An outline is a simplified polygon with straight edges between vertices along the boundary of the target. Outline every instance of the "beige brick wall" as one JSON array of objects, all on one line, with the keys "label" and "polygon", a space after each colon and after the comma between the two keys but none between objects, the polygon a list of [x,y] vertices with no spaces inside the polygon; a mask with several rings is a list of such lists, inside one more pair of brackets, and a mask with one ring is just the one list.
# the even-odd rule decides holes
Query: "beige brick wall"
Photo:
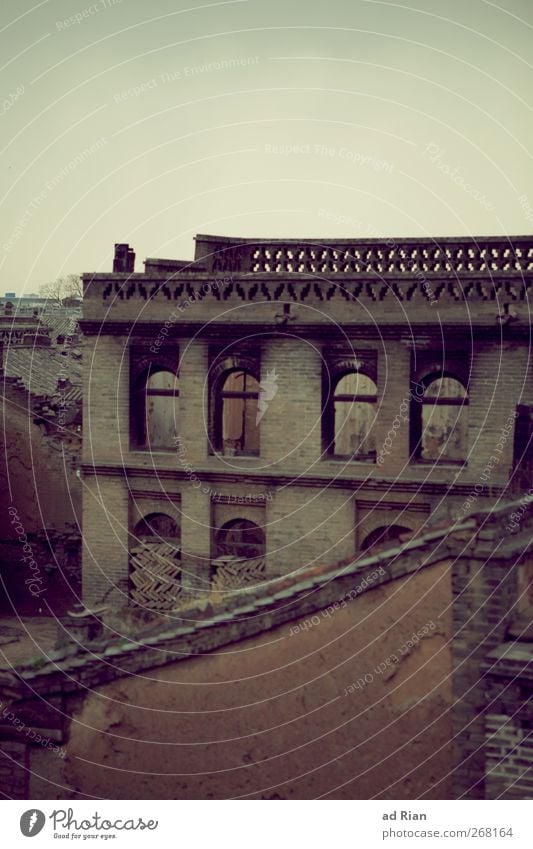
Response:
[{"label": "beige brick wall", "polygon": [[[469,467],[472,477],[477,477],[483,470],[492,454],[500,459],[491,476],[491,482],[504,484],[508,479],[513,457],[514,420],[506,438],[502,437],[502,431],[523,395],[527,369],[528,351],[526,346],[505,345],[479,345],[473,355],[469,403]],[[496,450],[501,439],[500,451]]]},{"label": "beige brick wall", "polygon": [[186,457],[191,465],[204,465],[208,455],[207,423],[208,419],[208,396],[207,391],[208,361],[207,344],[202,340],[193,340],[184,339],[179,342],[180,352],[180,369],[179,373],[180,391],[179,409],[180,413],[179,430]]},{"label": "beige brick wall", "polygon": [[311,343],[282,336],[264,344],[262,360],[262,380],[271,371],[276,370],[278,390],[261,420],[261,459],[267,466],[281,471],[286,467],[304,470],[309,466],[309,471],[314,472],[313,465],[319,461],[321,450],[321,386],[322,364],[319,351]]},{"label": "beige brick wall", "polygon": [[354,501],[350,490],[323,490],[316,488],[291,487],[278,489],[272,501],[267,504],[267,569],[272,574],[282,574],[313,565],[333,563],[353,555],[355,551]]},{"label": "beige brick wall", "polygon": [[410,373],[411,352],[407,345],[385,339],[378,349],[378,408],[375,428],[377,452],[379,453],[391,431],[389,454],[383,454],[384,460],[379,472],[380,476],[397,477],[409,462],[409,423],[400,419],[400,426],[394,429],[395,419],[402,413],[405,417],[409,417],[409,410],[405,411],[405,403],[400,411],[402,404],[408,397]]},{"label": "beige brick wall", "polygon": [[83,596],[85,604],[90,606],[100,602],[106,597],[106,603],[112,606],[122,606],[127,602],[128,556],[128,533],[129,501],[127,488],[122,478],[86,476],[84,483],[83,513]]},{"label": "beige brick wall", "polygon": [[[181,524],[184,557],[205,576],[212,549],[212,492],[245,494],[268,488],[249,485],[247,472],[277,472],[296,476],[353,472],[378,478],[418,480],[429,474],[427,465],[421,471],[409,461],[409,424],[403,420],[382,467],[369,463],[339,463],[321,459],[322,359],[315,345],[281,335],[277,338],[262,341],[262,376],[275,369],[278,389],[261,421],[261,454],[259,458],[218,458],[209,456],[206,429],[208,413],[207,384],[208,356],[206,342],[180,340],[180,433],[186,450],[182,457],[193,471],[186,480],[177,480],[171,485],[183,494]],[[266,504],[267,565],[273,575],[316,562],[332,562],[349,557],[374,525],[366,517],[364,531],[358,530],[351,490],[298,486],[296,479],[294,485],[280,487],[277,482],[272,483],[273,499]],[[126,451],[129,439],[129,381],[124,339],[106,337],[91,339],[87,380],[85,460],[113,462],[120,468],[127,463],[144,463],[147,467],[185,470],[175,451],[156,454]],[[482,347],[474,358],[469,410],[471,439],[478,439],[461,481],[475,483],[497,444],[501,431],[518,401],[525,368],[526,350],[510,349],[502,362],[498,348]],[[378,418],[375,424],[380,448],[408,392],[411,350],[400,342],[388,341],[378,351]],[[86,494],[83,527],[89,545],[94,545],[123,583],[128,573],[127,550],[116,541],[124,535],[109,528],[109,520]],[[122,479],[104,478],[101,487],[109,512],[127,524],[127,489]],[[494,471],[489,483],[502,483],[507,479],[513,444],[512,430],[505,444],[499,466]],[[92,600],[103,589],[102,580],[96,580],[95,567],[86,553],[86,587]],[[238,480],[210,481],[208,469],[224,471]],[[426,516],[416,512],[403,524],[414,529],[421,526]],[[450,477],[449,470],[430,469],[430,476]],[[190,475],[199,473],[210,492],[202,489]],[[233,518],[242,517],[237,505],[233,507]],[[168,480],[160,479],[158,487],[171,486]],[[484,488],[475,504],[482,507]],[[438,498],[423,499],[428,506]],[[387,517],[382,514],[378,522],[386,524]],[[501,371],[496,384],[491,377]],[[369,497],[379,501],[378,493]],[[390,513],[391,524],[397,519]]]},{"label": "beige brick wall", "polygon": [[[322,349],[331,343],[290,337],[290,325],[275,336],[258,335],[262,377],[275,370],[278,388],[261,420],[261,452],[259,458],[219,458],[208,453],[208,342],[202,339],[177,339],[180,351],[180,406],[179,427],[188,473],[176,452],[129,452],[129,367],[126,337],[87,337],[84,436],[84,462],[104,462],[116,465],[118,478],[101,478],[107,509],[127,523],[128,495],[126,482],[120,477],[124,465],[146,466],[156,481],[159,468],[167,470],[156,486],[181,492],[181,527],[184,556],[204,574],[212,552],[212,492],[244,495],[270,489],[273,499],[266,502],[267,567],[272,575],[317,562],[333,562],[351,556],[373,525],[366,515],[364,530],[356,530],[357,517],[351,488],[305,487],[299,477],[323,475],[332,479],[345,474],[391,483],[408,481],[416,487],[425,480],[443,482],[455,480],[457,467],[418,465],[409,461],[410,439],[408,421],[401,421],[382,466],[369,462],[348,463],[322,459]],[[524,394],[527,347],[478,343],[473,356],[469,414],[471,453],[468,467],[457,477],[459,482],[473,488],[498,443],[503,428]],[[378,351],[378,395],[376,443],[379,452],[409,391],[411,348],[399,340],[363,341],[360,348]],[[84,499],[84,532],[87,540],[123,583],[128,573],[126,548],[117,543],[117,533],[109,529],[109,517],[93,502],[94,479],[88,477],[89,486]],[[510,429],[499,462],[475,498],[475,508],[482,507],[490,485],[506,483],[512,458],[513,433]],[[87,552],[85,586],[91,600],[104,589]],[[295,479],[292,485],[250,482],[248,474],[285,474]],[[410,510],[406,527],[419,528],[428,514]],[[443,495],[417,493],[427,509],[442,501]],[[383,497],[378,491],[359,492],[357,497],[377,502]],[[206,302],[194,304],[194,315],[208,317]],[[449,494],[447,504],[462,504],[466,496]],[[167,313],[150,304],[150,314],[165,319]],[[408,504],[412,494],[397,492],[401,505]],[[307,310],[297,305],[299,321],[307,319]],[[131,309],[131,305],[114,311],[122,317]],[[397,510],[390,511],[390,524],[397,520]],[[232,518],[244,517],[235,505]],[[150,477],[144,477],[143,488],[151,486]],[[389,501],[397,496],[393,492],[383,496]],[[217,305],[224,316],[227,303]],[[266,305],[281,312],[281,304]],[[380,515],[379,524],[386,524],[387,516]],[[200,478],[208,490],[196,485]],[[214,472],[227,477],[211,478]],[[353,340],[356,353],[360,342]],[[192,320],[192,306],[186,318]]]},{"label": "beige brick wall", "polygon": [[89,336],[84,347],[84,388],[83,435],[83,462],[98,462],[108,457],[120,462],[121,457],[129,451],[129,356],[127,348],[127,338],[120,336]]}]

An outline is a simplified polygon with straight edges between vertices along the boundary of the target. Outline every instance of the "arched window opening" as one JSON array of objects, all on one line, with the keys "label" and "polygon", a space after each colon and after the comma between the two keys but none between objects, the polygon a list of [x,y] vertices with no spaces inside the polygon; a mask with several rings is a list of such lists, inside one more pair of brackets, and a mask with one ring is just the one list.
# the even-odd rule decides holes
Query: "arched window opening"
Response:
[{"label": "arched window opening", "polygon": [[175,440],[178,433],[179,397],[179,386],[178,379],[174,372],[167,369],[152,368],[141,381],[137,394],[138,438],[138,445],[153,450],[170,449],[175,446]]},{"label": "arched window opening", "polygon": [[152,513],[140,520],[136,526],[134,532],[135,537],[139,540],[144,541],[179,542],[180,536],[180,529],[178,523],[171,517],[166,514],[160,513]]},{"label": "arched window opening", "polygon": [[233,560],[247,560],[265,557],[265,538],[263,529],[250,520],[244,519],[234,519],[223,525],[216,534],[216,558],[227,558]]},{"label": "arched window opening", "polygon": [[258,402],[260,389],[258,381],[248,372],[244,370],[236,370],[227,374],[221,385],[220,395],[217,400],[218,420],[218,448],[226,455],[250,455],[255,456],[259,454],[259,437],[260,431],[258,417]]},{"label": "arched window opening", "polygon": [[466,459],[468,451],[468,396],[465,388],[459,380],[450,376],[436,377],[425,382],[426,387],[422,397],[421,424],[421,434],[419,452],[420,459],[430,461],[439,461],[460,462]]},{"label": "arched window opening", "polygon": [[355,371],[344,375],[337,383],[333,397],[334,415],[334,455],[342,457],[353,457],[359,459],[373,459],[376,453],[375,439],[371,429],[376,416],[377,386],[371,378],[364,374]]},{"label": "arched window opening", "polygon": [[212,583],[212,591],[224,593],[238,591],[265,579],[265,537],[263,529],[250,520],[239,518],[225,523],[217,532],[215,538],[215,557],[212,563],[214,572]]},{"label": "arched window opening", "polygon": [[407,527],[395,524],[390,526],[382,526],[375,529],[366,536],[361,546],[361,550],[368,552],[389,546],[394,542],[398,542],[403,534],[412,534],[412,531]]}]

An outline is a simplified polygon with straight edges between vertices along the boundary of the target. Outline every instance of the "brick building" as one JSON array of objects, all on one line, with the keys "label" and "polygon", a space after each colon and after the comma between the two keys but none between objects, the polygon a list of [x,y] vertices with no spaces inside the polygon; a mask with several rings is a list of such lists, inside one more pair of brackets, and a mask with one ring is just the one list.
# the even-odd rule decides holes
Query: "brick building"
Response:
[{"label": "brick building", "polygon": [[533,269],[533,241],[530,237],[335,241],[259,240],[197,236],[194,261],[146,259],[144,273],[135,273],[132,249],[117,245],[113,273],[84,274],[83,330],[85,335],[84,433],[83,456],[84,602],[133,603],[171,611],[186,588],[195,592],[273,578],[318,564],[342,561],[396,539],[425,533],[431,525],[468,518],[470,512],[495,503],[508,492],[530,458],[529,436],[518,451],[515,439],[517,408],[528,412],[533,402],[528,301]]}]

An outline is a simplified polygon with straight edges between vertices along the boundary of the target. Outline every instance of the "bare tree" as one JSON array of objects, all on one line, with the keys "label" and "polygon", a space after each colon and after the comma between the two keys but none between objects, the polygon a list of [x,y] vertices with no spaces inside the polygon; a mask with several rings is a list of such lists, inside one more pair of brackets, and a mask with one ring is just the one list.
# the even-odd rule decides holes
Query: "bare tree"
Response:
[{"label": "bare tree", "polygon": [[68,297],[83,299],[83,285],[82,280],[80,275],[74,274],[69,274],[66,279],[66,292],[65,296]]},{"label": "bare tree", "polygon": [[62,306],[65,298],[83,298],[83,290],[81,276],[74,274],[70,274],[54,281],[40,286],[40,293],[55,305]]}]

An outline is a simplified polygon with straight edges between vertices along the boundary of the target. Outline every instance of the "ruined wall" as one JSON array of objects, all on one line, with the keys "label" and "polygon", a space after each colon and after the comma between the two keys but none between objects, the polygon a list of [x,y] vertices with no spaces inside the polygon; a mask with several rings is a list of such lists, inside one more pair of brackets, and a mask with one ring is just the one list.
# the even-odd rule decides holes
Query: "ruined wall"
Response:
[{"label": "ruined wall", "polygon": [[[182,338],[170,344],[180,349],[180,450],[145,451],[129,449],[129,354],[127,337],[87,336],[87,363],[84,392],[86,487],[84,506],[85,537],[84,598],[87,605],[100,601],[107,592],[109,601],[120,604],[128,585],[128,552],[126,543],[130,497],[123,469],[129,467],[143,474],[145,491],[167,487],[178,493],[181,505],[181,539],[187,559],[205,575],[213,550],[215,498],[235,495],[243,501],[266,491],[266,561],[269,574],[281,574],[314,562],[331,563],[355,555],[371,531],[397,524],[411,531],[425,530],[430,515],[455,510],[463,516],[480,507],[495,485],[505,485],[512,455],[513,419],[504,438],[501,433],[519,397],[518,377],[524,351],[511,352],[498,366],[498,416],[492,416],[488,436],[478,434],[479,422],[486,419],[487,388],[481,376],[499,360],[498,345],[481,347],[473,368],[469,413],[472,441],[468,466],[422,465],[410,460],[409,394],[412,351],[403,341],[387,339],[383,344],[365,341],[361,351],[376,353],[378,373],[378,399],[375,424],[376,444],[380,450],[390,433],[390,452],[383,455],[383,463],[334,460],[322,453],[322,363],[320,353],[323,343],[281,337],[260,339],[262,374],[276,370],[278,388],[261,420],[260,457],[219,457],[208,453],[208,363],[207,342]],[[486,464],[501,441],[501,456],[482,479]],[[236,504],[229,519],[244,517]],[[443,487],[452,480],[458,492]],[[193,306],[199,314],[204,303]],[[400,420],[402,404],[407,412]]]},{"label": "ruined wall", "polygon": [[[444,562],[368,591],[330,615],[323,612],[202,656],[186,659],[137,675],[129,675],[93,690],[77,708],[70,729],[63,780],[77,793],[107,798],[317,798],[451,798],[451,673],[450,566]],[[32,776],[31,798],[49,798],[54,788]],[[415,645],[402,650],[416,633]]]},{"label": "ruined wall", "polygon": [[[453,620],[454,638],[453,642],[454,738],[457,762],[454,778],[454,791],[457,798],[485,798],[487,775],[485,747],[487,728],[487,710],[491,713],[505,713],[503,709],[499,711],[488,699],[490,684],[482,671],[488,653],[505,641],[509,624],[518,610],[518,579],[520,554],[506,552],[503,525],[492,521],[477,531],[475,552],[465,552],[471,555],[458,558],[454,564],[453,587]],[[488,727],[493,728],[494,717],[488,720]]]},{"label": "ruined wall", "polygon": [[[0,542],[4,587],[0,583],[0,609],[4,615],[13,613],[13,605],[19,615],[49,613],[48,606],[57,613],[64,611],[78,596],[80,589],[80,559],[81,482],[76,475],[79,464],[79,452],[74,441],[57,439],[45,435],[34,422],[29,405],[32,396],[5,383],[2,396],[3,425],[0,434],[0,489],[2,493],[2,507],[0,511]],[[38,579],[30,593],[27,582],[32,578]]]},{"label": "ruined wall", "polygon": [[488,710],[486,718],[486,782],[485,791],[487,799],[531,799],[533,791],[533,748],[531,744],[531,733],[533,697],[533,677],[531,673],[531,645],[517,645],[509,651],[508,646],[502,646],[502,650],[490,654],[491,667],[487,682],[487,694]]},{"label": "ruined wall", "polygon": [[[533,709],[533,667],[531,662],[533,651],[533,557],[530,553],[524,557],[518,569],[517,582],[518,600],[512,614],[511,624],[507,628],[507,641],[493,649],[487,657],[484,666],[486,690],[486,713],[485,736],[486,769],[485,796],[490,799],[518,799],[531,798],[533,791],[533,748],[531,736]],[[519,520],[525,516],[518,510],[510,515],[515,530]]]},{"label": "ruined wall", "polygon": [[[360,551],[369,535],[395,524],[408,533],[426,530],[428,522],[447,523],[495,501],[508,481],[512,457],[515,406],[533,391],[525,378],[529,353],[521,322],[527,317],[519,296],[522,281],[512,293],[516,323],[496,324],[494,293],[510,295],[507,282],[492,279],[496,262],[504,274],[516,275],[508,260],[508,249],[496,239],[488,241],[494,262],[487,263],[488,249],[460,240],[436,252],[432,243],[344,245],[347,252],[341,263],[337,247],[319,248],[294,242],[262,248],[205,237],[218,258],[207,252],[202,263],[183,271],[183,263],[148,261],[145,274],[86,275],[84,279],[84,322],[86,346],[84,461],[86,465],[84,599],[89,606],[106,596],[111,604],[122,604],[128,585],[128,519],[132,510],[127,478],[143,473],[147,492],[159,487],[158,477],[180,500],[182,552],[194,584],[207,581],[219,514],[212,492],[245,500],[265,491],[270,495],[258,523],[266,523],[266,571],[277,576],[316,562],[329,563],[348,558]],[[261,418],[259,456],[214,456],[208,433],[214,417],[208,393],[216,360],[213,349],[227,345],[226,356],[250,356],[262,378],[275,373],[276,390]],[[178,427],[184,462],[172,451],[135,450],[130,444],[130,372],[134,373],[138,347],[142,361],[179,355],[180,386]],[[377,383],[376,415],[371,434],[377,453],[375,461],[333,459],[324,449],[331,438],[331,410],[325,408],[325,372],[340,375],[358,360],[361,371],[370,370]],[[417,457],[421,409],[412,395],[413,384],[443,370],[469,386],[469,404],[461,414],[461,433],[468,431],[468,462],[461,465],[462,449],[456,448],[455,461],[421,462]],[[413,268],[433,269],[431,285]],[[237,505],[225,520],[247,518]],[[453,264],[466,283],[448,278]],[[434,407],[446,421],[450,407]],[[476,333],[463,323],[468,313]],[[368,279],[369,267],[379,276]],[[435,443],[443,438],[436,428]]]}]

